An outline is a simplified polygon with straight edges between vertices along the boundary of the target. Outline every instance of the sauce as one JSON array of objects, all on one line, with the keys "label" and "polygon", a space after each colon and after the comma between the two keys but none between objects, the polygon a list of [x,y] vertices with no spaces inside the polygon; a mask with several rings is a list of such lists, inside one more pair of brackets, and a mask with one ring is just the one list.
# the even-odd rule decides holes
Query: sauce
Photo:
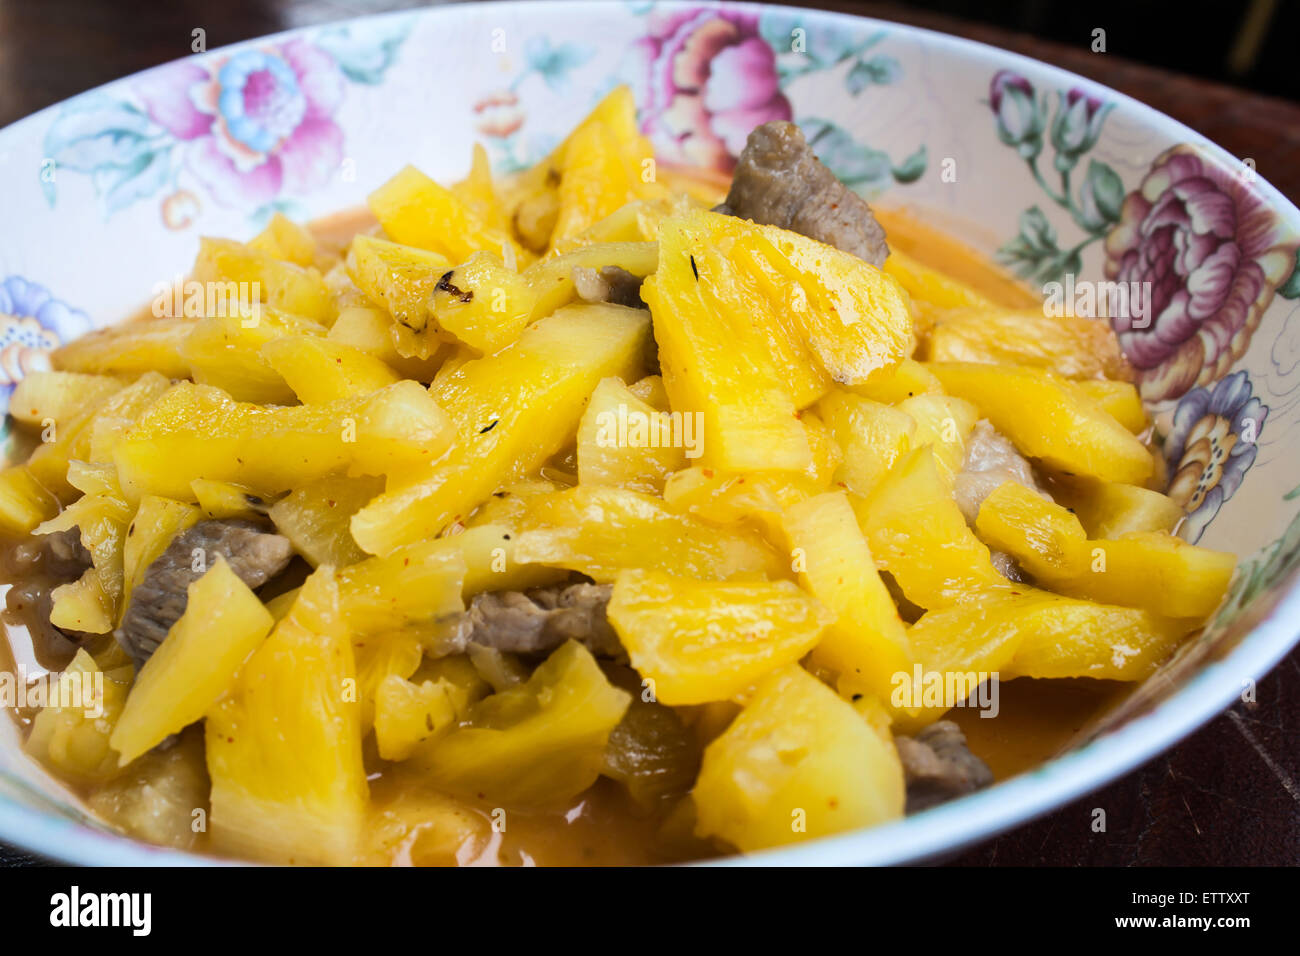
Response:
[{"label": "sauce", "polygon": [[[623,787],[604,777],[566,806],[546,811],[503,810],[436,792],[395,765],[385,764],[369,754],[370,818],[358,863],[402,865],[629,865],[669,863],[717,854],[719,849],[693,838],[685,802],[669,800],[652,812],[636,806]],[[997,780],[1005,780],[1059,754],[1090,724],[1124,697],[1130,685],[1099,681],[1021,679],[1000,685],[1000,712],[996,718],[981,718],[976,710],[957,708],[948,714],[966,733],[971,749],[988,763]],[[0,665],[13,671],[19,663],[31,674],[65,667],[78,646],[48,624],[49,591],[62,581],[50,575],[29,543],[0,539],[0,586],[7,600],[0,616],[9,640],[0,642]],[[164,759],[148,754],[109,783],[82,789],[80,794],[110,822],[155,841],[201,852],[207,851],[207,836],[188,831],[189,806],[181,807],[175,834],[157,826],[162,813],[148,813],[150,829],[135,825],[152,792],[178,788],[164,785],[183,779],[193,792],[194,781],[206,781],[201,742],[191,727],[183,744]],[[994,300],[1016,307],[1031,307],[1038,302],[1031,292],[965,245],[925,224],[912,212],[878,210],[892,243],[925,264],[939,266]],[[320,245],[322,266],[339,261],[353,235],[375,230],[374,217],[363,207],[329,216],[310,225]],[[671,170],[667,174],[701,198],[725,194],[725,184]],[[25,736],[33,714],[11,711]],[[107,636],[89,646],[92,653],[113,639]]]}]

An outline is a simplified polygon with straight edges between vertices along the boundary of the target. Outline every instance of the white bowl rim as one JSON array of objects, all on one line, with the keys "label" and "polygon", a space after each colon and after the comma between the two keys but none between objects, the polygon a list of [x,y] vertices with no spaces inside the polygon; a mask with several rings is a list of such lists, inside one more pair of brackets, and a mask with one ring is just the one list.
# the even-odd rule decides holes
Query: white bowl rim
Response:
[{"label": "white bowl rim", "polygon": [[[785,847],[691,863],[702,866],[837,866],[917,864],[991,838],[1097,790],[1172,747],[1225,710],[1240,696],[1243,680],[1263,678],[1300,640],[1300,572],[1299,568],[1251,602],[1271,601],[1274,605],[1225,657],[1204,665],[1185,684],[1148,711],[1076,749],[986,789],[886,825],[830,836]],[[0,794],[0,839],[18,849],[55,860],[90,866],[211,866],[256,864],[156,846],[25,806]],[[1207,148],[1229,166],[1240,161],[1195,130],[1126,94],[1062,68],[981,42],[895,21],[819,9],[766,4],[656,0],[659,7],[707,7],[782,10],[813,18],[872,24],[901,34],[922,35],[932,46],[967,57],[993,60],[1001,69],[1020,65],[1061,82],[1101,92],[1179,140]],[[404,18],[449,15],[479,7],[590,11],[590,4],[579,0],[478,0],[453,6],[393,11],[305,26],[260,36],[169,62],[174,63],[313,32],[321,27]],[[1300,210],[1261,175],[1252,183],[1268,204],[1300,227]],[[0,129],[0,137],[46,119],[69,100],[63,100]],[[86,96],[144,74],[146,70],[110,81],[76,96]]]}]

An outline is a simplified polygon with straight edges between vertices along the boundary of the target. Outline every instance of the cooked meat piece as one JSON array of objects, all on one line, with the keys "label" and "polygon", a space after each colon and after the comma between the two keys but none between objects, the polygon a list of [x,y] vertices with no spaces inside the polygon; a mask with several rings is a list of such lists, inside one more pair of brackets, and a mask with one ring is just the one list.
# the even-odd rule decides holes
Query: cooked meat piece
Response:
[{"label": "cooked meat piece", "polygon": [[465,651],[472,643],[501,651],[525,654],[544,654],[571,639],[578,640],[598,656],[616,658],[623,656],[621,645],[606,616],[606,609],[613,586],[579,583],[517,591],[490,592],[476,595],[457,626],[454,637],[443,650],[448,654]]},{"label": "cooked meat piece", "polygon": [[973,526],[981,504],[997,487],[1007,481],[1016,481],[1048,498],[1037,483],[1030,464],[1016,449],[1013,444],[986,420],[980,420],[975,426],[968,441],[963,468],[956,476],[954,484],[955,498],[967,522]]},{"label": "cooked meat piece", "polygon": [[45,568],[53,576],[71,579],[79,578],[92,564],[92,556],[82,543],[79,528],[73,528],[43,536],[45,555]]},{"label": "cooked meat piece", "polygon": [[987,765],[969,750],[964,735],[956,723],[943,719],[922,730],[915,738],[902,735],[894,737],[905,775],[906,785],[906,813],[912,814],[982,788],[993,782],[993,775]]},{"label": "cooked meat piece", "polygon": [[990,549],[991,562],[995,570],[1004,577],[1013,582],[1022,582],[1026,581],[1024,574],[1015,558],[1004,552]]},{"label": "cooked meat piece", "polygon": [[[225,559],[234,573],[250,588],[258,588],[285,569],[293,555],[289,540],[252,521],[234,520],[206,520],[198,523],[177,535],[161,556],[150,565],[140,583],[133,590],[128,608],[115,637],[132,658],[138,669],[147,661],[185,610],[188,586],[203,574],[194,567],[210,567],[218,554]],[[202,561],[195,561],[201,553]]]},{"label": "cooked meat piece", "polygon": [[885,235],[867,203],[839,180],[816,156],[800,129],[792,123],[777,121],[764,124],[751,131],[739,158],[728,197],[716,210],[760,223],[785,228],[836,247],[879,267],[889,255]]},{"label": "cooked meat piece", "polygon": [[576,291],[582,300],[595,303],[606,302],[633,308],[647,308],[639,295],[643,279],[618,266],[604,266],[598,269],[590,267],[577,266],[572,269],[572,277]]}]

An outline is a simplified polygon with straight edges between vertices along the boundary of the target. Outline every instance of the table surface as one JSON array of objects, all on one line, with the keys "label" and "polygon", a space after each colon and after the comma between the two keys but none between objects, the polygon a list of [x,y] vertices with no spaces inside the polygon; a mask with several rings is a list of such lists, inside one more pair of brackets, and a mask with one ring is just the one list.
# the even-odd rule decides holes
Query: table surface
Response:
[{"label": "table surface", "polygon": [[[1297,649],[1258,684],[1256,704],[1238,704],[1178,746],[1111,785],[1038,820],[983,843],[949,860],[954,865],[1297,865],[1300,852],[1300,653]],[[221,4],[174,0],[145,15],[139,3],[117,6],[93,0],[0,0],[0,126],[96,85],[189,53],[190,30],[203,26],[210,48],[282,29],[419,4],[376,0],[228,0]],[[1239,157],[1254,159],[1258,172],[1291,200],[1300,204],[1300,106],[1089,51],[1086,36],[1075,46],[1048,43],[1026,35],[918,11],[887,2],[821,2],[810,5],[881,17],[971,38],[1059,65],[1120,90],[1191,126]],[[0,845],[0,863],[23,865],[40,861]],[[1106,809],[1107,832],[1092,831],[1093,809]]]}]

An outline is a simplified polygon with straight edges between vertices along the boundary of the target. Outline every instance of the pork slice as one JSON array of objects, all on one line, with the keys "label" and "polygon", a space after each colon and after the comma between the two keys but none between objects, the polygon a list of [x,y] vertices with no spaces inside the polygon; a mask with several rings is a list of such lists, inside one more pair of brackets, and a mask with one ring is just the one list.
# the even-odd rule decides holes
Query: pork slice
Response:
[{"label": "pork slice", "polygon": [[963,733],[955,722],[943,719],[927,727],[914,737],[900,735],[895,737],[895,742],[904,771],[906,786],[906,813],[911,814],[985,787],[993,782],[993,774],[983,760],[970,751]]},{"label": "pork slice", "polygon": [[576,293],[583,301],[595,303],[607,302],[632,308],[647,308],[639,295],[643,279],[618,266],[605,266],[598,268],[577,266],[571,271]]},{"label": "pork slice", "polygon": [[207,569],[219,554],[239,579],[255,590],[285,569],[294,554],[288,538],[267,531],[257,522],[238,520],[207,520],[198,523],[177,535],[160,557],[149,566],[142,580],[134,589],[121,625],[115,633],[116,639],[132,658],[138,671],[151,656],[187,607],[187,587]]},{"label": "pork slice", "polygon": [[622,658],[622,647],[605,614],[613,586],[578,583],[516,591],[488,592],[476,595],[456,626],[454,638],[439,649],[447,654],[462,652],[475,645],[517,654],[544,654],[572,639],[582,643],[598,657]]},{"label": "pork slice", "polygon": [[878,267],[883,265],[889,253],[885,234],[868,204],[840,181],[817,157],[800,129],[794,123],[777,121],[758,126],[751,132],[740,155],[726,200],[716,211],[794,231],[858,257]]}]

